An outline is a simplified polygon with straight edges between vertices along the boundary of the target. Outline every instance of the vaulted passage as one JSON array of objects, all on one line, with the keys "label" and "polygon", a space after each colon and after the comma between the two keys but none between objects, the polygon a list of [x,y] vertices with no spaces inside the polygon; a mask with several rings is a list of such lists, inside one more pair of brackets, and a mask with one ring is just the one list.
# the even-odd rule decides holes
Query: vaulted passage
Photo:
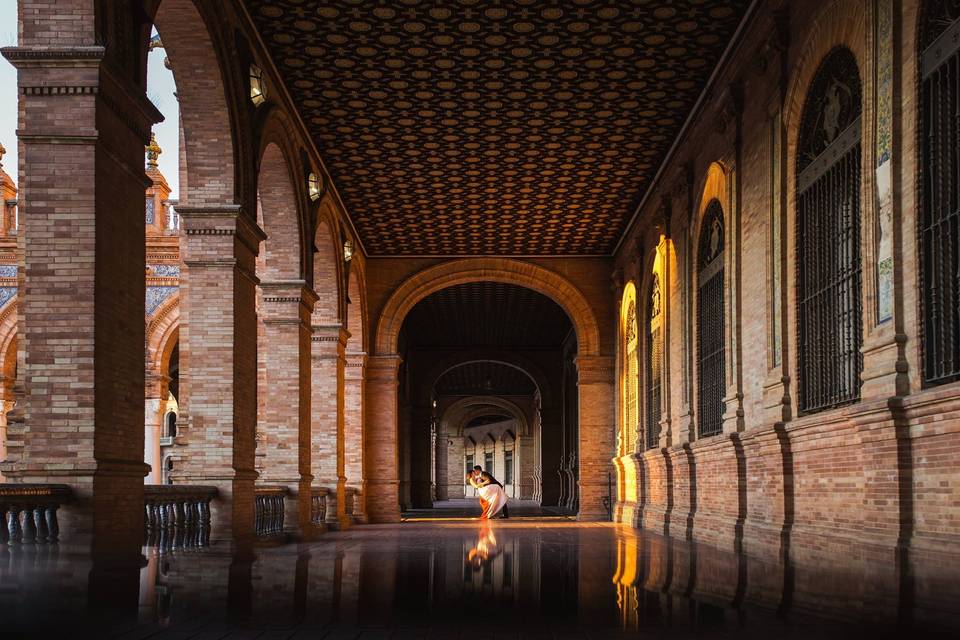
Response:
[{"label": "vaulted passage", "polygon": [[0,630],[17,636],[222,637],[533,635],[601,637],[638,632],[755,637],[960,633],[960,180],[960,0],[24,0],[0,2],[0,21],[12,35],[0,50],[0,612]]}]

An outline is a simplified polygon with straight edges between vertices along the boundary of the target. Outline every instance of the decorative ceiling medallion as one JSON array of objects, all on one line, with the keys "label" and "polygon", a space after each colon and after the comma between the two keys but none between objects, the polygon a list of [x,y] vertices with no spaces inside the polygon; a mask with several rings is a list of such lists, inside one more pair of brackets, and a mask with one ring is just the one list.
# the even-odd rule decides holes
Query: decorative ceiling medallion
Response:
[{"label": "decorative ceiling medallion", "polygon": [[357,0],[245,0],[324,159],[370,255],[590,255],[610,253],[744,13],[749,0],[650,0],[593,4],[574,1],[452,2],[445,6],[411,0],[370,3]]}]

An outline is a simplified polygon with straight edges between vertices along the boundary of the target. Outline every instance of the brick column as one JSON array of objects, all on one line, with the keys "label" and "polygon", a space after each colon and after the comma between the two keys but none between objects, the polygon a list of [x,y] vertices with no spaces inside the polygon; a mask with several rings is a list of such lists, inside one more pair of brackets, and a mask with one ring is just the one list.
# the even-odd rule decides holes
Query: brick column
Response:
[{"label": "brick column", "polygon": [[181,300],[181,394],[178,427],[179,461],[173,478],[175,483],[216,485],[221,493],[212,505],[214,538],[248,540],[254,533],[255,432],[257,417],[257,338],[255,257],[265,234],[237,205],[202,207],[178,206],[182,232],[182,257],[185,269],[180,290]]},{"label": "brick column", "polygon": [[354,504],[353,521],[362,523],[366,521],[366,485],[364,469],[364,440],[363,436],[365,371],[367,358],[365,353],[347,353],[346,358],[344,389],[345,470],[347,486],[358,491]]},{"label": "brick column", "polygon": [[430,430],[432,415],[432,408],[428,406],[417,405],[412,408],[412,417],[410,429],[410,483],[411,501],[414,508],[432,508],[431,491],[431,473],[432,463]]},{"label": "brick column", "polygon": [[349,524],[346,509],[345,437],[345,349],[349,334],[341,325],[313,326],[312,378],[313,382],[312,431],[313,472],[318,484],[331,489],[327,511],[327,523],[333,527],[346,528]]},{"label": "brick column", "polygon": [[18,337],[23,354],[22,423],[8,429],[8,457],[1,470],[10,482],[69,483],[77,499],[61,511],[62,538],[79,547],[88,545],[96,557],[139,562],[143,520],[143,429],[145,270],[145,189],[149,184],[143,169],[143,147],[148,143],[150,126],[163,118],[133,81],[132,60],[118,59],[124,47],[99,45],[133,35],[121,32],[130,17],[126,6],[111,7],[109,30],[98,34],[94,2],[71,2],[70,20],[64,21],[46,2],[21,1],[20,46],[2,49],[5,57],[18,69],[21,218],[20,297]]},{"label": "brick column", "polygon": [[614,472],[610,457],[614,450],[614,358],[607,356],[577,356],[575,363],[578,371],[579,407],[580,420],[579,425],[579,520],[606,520],[609,516],[602,500],[608,495],[608,476]]},{"label": "brick column", "polygon": [[304,280],[261,282],[263,305],[261,311],[263,315],[266,374],[266,388],[259,391],[264,399],[262,430],[267,434],[262,483],[287,485],[291,496],[286,502],[286,527],[305,532],[311,531],[311,488],[313,477],[311,466],[311,316],[317,297]]},{"label": "brick column", "polygon": [[373,523],[398,522],[400,518],[399,505],[397,405],[398,385],[398,370],[401,360],[398,355],[370,356],[367,365],[367,379],[365,398],[366,413],[364,427],[364,457],[367,464],[366,477],[366,504],[368,520]]}]

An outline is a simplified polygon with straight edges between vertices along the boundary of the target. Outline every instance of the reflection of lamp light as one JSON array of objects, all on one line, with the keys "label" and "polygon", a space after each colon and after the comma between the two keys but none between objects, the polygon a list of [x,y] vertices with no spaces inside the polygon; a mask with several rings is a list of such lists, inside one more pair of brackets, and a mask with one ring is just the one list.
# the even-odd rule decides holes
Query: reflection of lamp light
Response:
[{"label": "reflection of lamp light", "polygon": [[354,251],[353,246],[352,240],[348,239],[344,241],[343,249],[344,253],[344,262],[350,262],[353,256]]},{"label": "reflection of lamp light", "polygon": [[311,200],[314,201],[318,200],[322,194],[322,190],[320,178],[312,171],[308,176],[308,193]]},{"label": "reflection of lamp light", "polygon": [[258,106],[262,104],[266,101],[265,92],[265,86],[263,80],[263,73],[261,69],[255,65],[251,64],[249,69],[250,83],[250,98],[254,105]]}]

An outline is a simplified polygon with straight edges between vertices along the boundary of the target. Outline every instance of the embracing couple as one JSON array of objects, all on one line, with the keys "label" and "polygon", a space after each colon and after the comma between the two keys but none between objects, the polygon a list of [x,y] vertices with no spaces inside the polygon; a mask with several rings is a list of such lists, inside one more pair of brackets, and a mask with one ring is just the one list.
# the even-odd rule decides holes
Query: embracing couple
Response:
[{"label": "embracing couple", "polygon": [[468,483],[476,489],[479,496],[482,512],[481,519],[491,519],[502,510],[503,518],[508,518],[507,497],[502,484],[489,473],[483,470],[478,464],[467,476]]}]

